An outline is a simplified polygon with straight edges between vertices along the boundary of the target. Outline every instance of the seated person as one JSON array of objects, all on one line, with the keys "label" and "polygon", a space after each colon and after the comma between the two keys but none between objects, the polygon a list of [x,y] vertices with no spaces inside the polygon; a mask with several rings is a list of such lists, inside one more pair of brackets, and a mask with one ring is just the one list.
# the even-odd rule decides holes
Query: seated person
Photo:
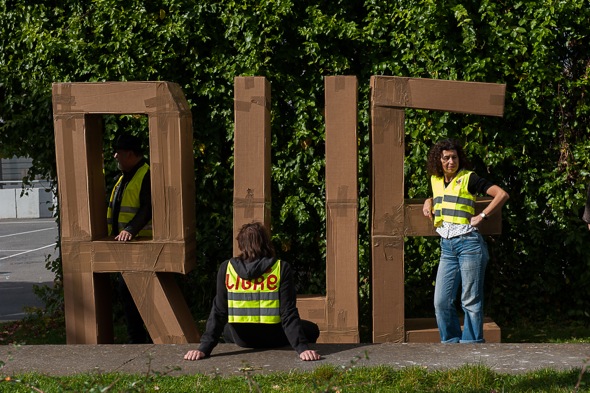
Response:
[{"label": "seated person", "polygon": [[289,264],[274,257],[274,251],[266,228],[260,223],[256,222],[242,226],[237,237],[240,255],[221,264],[217,277],[217,291],[200,345],[198,350],[191,350],[184,356],[184,360],[198,360],[209,356],[222,333],[225,341],[247,348],[275,348],[290,345],[297,351],[301,360],[319,360],[320,356],[317,352],[308,348],[308,343],[315,343],[319,335],[318,325],[309,321],[301,320],[296,305],[296,293],[292,277],[292,271]]}]

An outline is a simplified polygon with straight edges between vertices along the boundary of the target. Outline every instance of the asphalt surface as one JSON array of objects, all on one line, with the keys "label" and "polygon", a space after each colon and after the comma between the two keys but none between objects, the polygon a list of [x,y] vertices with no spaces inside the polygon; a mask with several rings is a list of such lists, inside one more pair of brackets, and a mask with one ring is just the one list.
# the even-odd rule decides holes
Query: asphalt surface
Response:
[{"label": "asphalt surface", "polygon": [[0,321],[8,321],[24,318],[26,307],[42,307],[43,303],[33,292],[33,285],[53,285],[54,274],[46,269],[45,262],[47,255],[56,255],[55,245],[58,234],[56,223],[54,219],[7,219],[0,221]]}]

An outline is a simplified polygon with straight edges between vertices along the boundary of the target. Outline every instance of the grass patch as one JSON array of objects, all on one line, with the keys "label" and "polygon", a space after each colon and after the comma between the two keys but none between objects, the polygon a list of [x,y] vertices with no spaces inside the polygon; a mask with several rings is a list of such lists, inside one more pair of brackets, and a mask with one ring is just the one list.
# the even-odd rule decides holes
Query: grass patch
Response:
[{"label": "grass patch", "polygon": [[[65,319],[63,315],[54,315],[52,316],[44,314],[39,310],[29,310],[26,317],[21,320],[0,323],[0,345],[20,344],[21,345],[66,345],[66,340]],[[128,342],[126,327],[125,322],[121,319],[114,322],[114,344],[124,344]],[[198,331],[204,332],[206,321],[202,320],[197,323]]]},{"label": "grass patch", "polygon": [[[36,309],[29,309],[26,317],[21,320],[12,321],[0,323],[0,345],[18,344],[23,345],[66,345],[65,320],[63,314],[57,315],[47,315]],[[127,342],[127,335],[124,323],[122,321],[114,324],[114,344],[123,344]]]},{"label": "grass patch", "polygon": [[502,332],[502,342],[509,343],[590,343],[590,325],[585,321],[579,321],[567,320],[555,322],[550,320],[548,321],[533,322],[523,321],[518,323],[505,325],[501,326]]},{"label": "grass patch", "polygon": [[66,344],[65,333],[65,322],[63,316],[51,316],[45,315],[39,311],[35,310],[34,312],[29,312],[25,318],[21,320],[0,323],[0,345],[17,344],[39,345],[48,344]]},{"label": "grass patch", "polygon": [[331,366],[322,366],[309,373],[277,373],[265,375],[252,375],[246,373],[242,376],[224,378],[213,375],[172,376],[155,373],[147,375],[135,375],[111,373],[105,374],[87,374],[68,377],[50,377],[37,374],[24,374],[0,380],[0,392],[158,392],[336,392],[483,392],[487,393],[500,392],[563,392],[586,391],[590,383],[590,377],[585,373],[579,383],[580,371],[559,372],[550,370],[541,370],[520,375],[497,374],[485,366],[466,366],[455,370],[443,371],[430,371],[417,367],[398,370],[385,366],[366,368],[343,369]]}]

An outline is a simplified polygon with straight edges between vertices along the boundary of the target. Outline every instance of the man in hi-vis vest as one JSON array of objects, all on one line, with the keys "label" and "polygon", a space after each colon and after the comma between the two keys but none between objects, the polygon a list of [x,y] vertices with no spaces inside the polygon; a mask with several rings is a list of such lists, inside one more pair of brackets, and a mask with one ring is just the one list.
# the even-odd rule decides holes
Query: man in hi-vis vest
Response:
[{"label": "man in hi-vis vest", "polygon": [[292,276],[292,271],[288,263],[274,257],[274,250],[266,229],[260,222],[243,225],[237,237],[238,244],[241,254],[221,264],[217,277],[217,290],[207,325],[198,350],[190,350],[183,358],[187,360],[198,360],[209,356],[222,334],[225,342],[233,343],[245,348],[275,348],[290,345],[298,354],[302,361],[319,360],[320,356],[316,351],[308,349],[308,343],[315,343],[319,335],[319,328],[315,323],[300,319],[296,304],[296,293]]},{"label": "man in hi-vis vest", "polygon": [[[151,195],[151,187],[149,166],[144,157],[140,140],[135,136],[124,134],[117,138],[114,148],[114,157],[122,174],[117,181],[111,194],[107,214],[108,230],[109,236],[113,236],[118,241],[129,241],[138,237],[152,237],[151,220],[152,216]],[[149,339],[141,317],[121,275],[119,275],[119,292],[123,301],[129,339],[130,344],[148,343]]]}]

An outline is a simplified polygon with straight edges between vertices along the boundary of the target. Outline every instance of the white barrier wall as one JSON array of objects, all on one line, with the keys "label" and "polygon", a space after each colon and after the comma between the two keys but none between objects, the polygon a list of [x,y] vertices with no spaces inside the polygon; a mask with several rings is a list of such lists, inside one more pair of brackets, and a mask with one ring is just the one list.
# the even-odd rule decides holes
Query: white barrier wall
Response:
[{"label": "white barrier wall", "polygon": [[21,198],[21,193],[22,189],[17,188],[15,189],[0,189],[0,219],[15,218],[49,218],[53,216],[53,212],[49,209],[55,205],[56,201],[53,193],[42,188],[29,189]]}]

